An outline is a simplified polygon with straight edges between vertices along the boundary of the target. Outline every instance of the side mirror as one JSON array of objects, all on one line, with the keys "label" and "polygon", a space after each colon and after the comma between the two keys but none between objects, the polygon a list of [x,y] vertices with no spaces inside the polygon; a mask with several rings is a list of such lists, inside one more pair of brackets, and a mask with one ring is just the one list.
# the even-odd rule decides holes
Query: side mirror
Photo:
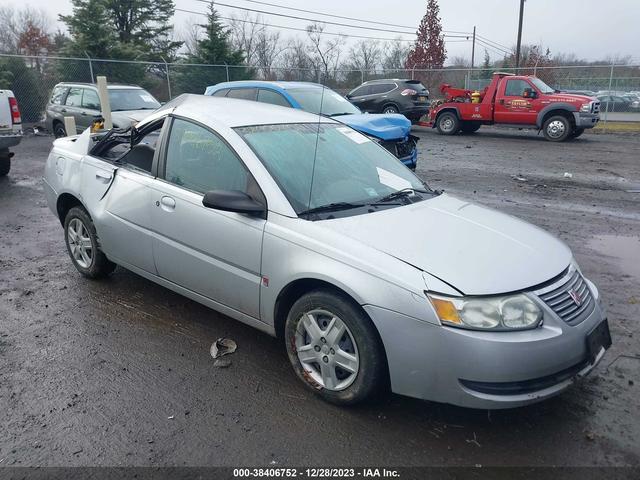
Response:
[{"label": "side mirror", "polygon": [[526,88],[524,91],[522,96],[525,98],[532,98],[532,99],[536,97],[536,92],[534,89],[530,88]]},{"label": "side mirror", "polygon": [[264,205],[243,192],[236,190],[214,190],[206,193],[203,198],[202,202],[205,207],[219,210],[246,214],[263,218],[266,218],[266,209]]}]

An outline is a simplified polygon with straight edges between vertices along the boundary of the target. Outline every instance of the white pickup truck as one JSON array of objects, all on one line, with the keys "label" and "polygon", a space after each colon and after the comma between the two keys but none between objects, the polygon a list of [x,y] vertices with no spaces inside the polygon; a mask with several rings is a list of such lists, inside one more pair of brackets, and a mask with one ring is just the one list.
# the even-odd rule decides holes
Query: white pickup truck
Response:
[{"label": "white pickup truck", "polygon": [[0,176],[4,176],[8,174],[10,170],[12,153],[9,148],[19,144],[22,138],[21,117],[17,101],[12,91],[0,89]]}]

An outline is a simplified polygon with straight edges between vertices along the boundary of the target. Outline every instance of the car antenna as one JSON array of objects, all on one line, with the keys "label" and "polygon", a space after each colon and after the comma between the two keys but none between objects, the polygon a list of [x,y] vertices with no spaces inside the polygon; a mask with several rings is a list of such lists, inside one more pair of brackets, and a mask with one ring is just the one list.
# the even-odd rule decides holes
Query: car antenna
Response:
[{"label": "car antenna", "polygon": [[321,83],[322,92],[321,94],[320,105],[318,113],[318,118],[316,134],[316,138],[312,168],[309,195],[307,209],[308,211],[310,208],[312,193],[314,178],[318,147],[320,126],[322,116],[322,112],[323,102],[325,90],[325,86]]}]

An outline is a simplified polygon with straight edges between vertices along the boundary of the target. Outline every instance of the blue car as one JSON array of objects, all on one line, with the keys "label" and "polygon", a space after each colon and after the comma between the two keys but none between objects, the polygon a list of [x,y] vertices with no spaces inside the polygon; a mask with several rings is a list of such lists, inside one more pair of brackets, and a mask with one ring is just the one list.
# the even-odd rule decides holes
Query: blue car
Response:
[{"label": "blue car", "polygon": [[416,145],[418,138],[410,134],[411,122],[401,114],[362,114],[360,110],[342,96],[328,88],[316,83],[304,82],[235,81],[216,84],[206,89],[205,95],[242,99],[295,108],[335,118],[340,116],[339,121],[375,140],[393,154],[409,168],[415,171],[417,160],[417,150]]}]

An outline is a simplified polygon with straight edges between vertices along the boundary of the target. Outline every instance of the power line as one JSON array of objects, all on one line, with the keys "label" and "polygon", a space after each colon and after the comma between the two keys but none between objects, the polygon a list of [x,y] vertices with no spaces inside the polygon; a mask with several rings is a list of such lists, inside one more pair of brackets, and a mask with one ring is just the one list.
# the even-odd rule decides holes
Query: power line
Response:
[{"label": "power line", "polygon": [[489,39],[488,38],[478,34],[476,36],[491,44],[495,46],[508,52],[511,52],[511,48],[499,43]]},{"label": "power line", "polygon": [[[317,15],[356,21],[363,23],[367,23],[409,29],[416,30],[416,27],[389,23],[370,20],[366,20],[358,18],[333,14],[287,6],[272,3],[258,0],[243,0],[247,2],[264,5],[288,10],[295,11]],[[462,34],[467,34],[468,32],[443,30],[443,33]]]},{"label": "power line", "polygon": [[[316,32],[324,35],[339,36],[353,38],[367,39],[372,40],[391,41],[414,42],[414,39],[393,38],[389,38],[366,36],[322,31],[324,32]],[[297,31],[307,33],[307,29],[280,25],[271,24],[255,21],[245,20],[236,18],[226,17],[218,15],[218,18],[229,21],[234,21],[276,28]],[[206,16],[206,13],[186,9],[176,8],[173,10],[187,13]]]},{"label": "power line", "polygon": [[[251,12],[282,17],[297,20],[301,20],[311,22],[317,22],[337,26],[367,30],[401,34],[408,35],[416,35],[413,33],[396,30],[376,28],[377,27],[368,27],[343,23],[320,20],[311,18],[272,12],[244,7],[218,2],[216,1],[214,5],[238,9]],[[196,0],[196,1],[210,5],[211,5],[211,0]],[[446,37],[451,35],[443,35]]]},{"label": "power line", "polygon": [[478,43],[487,49],[501,56],[505,56],[505,54],[510,53],[512,52],[506,52],[499,50],[491,45],[478,38],[476,38],[476,42]]}]

